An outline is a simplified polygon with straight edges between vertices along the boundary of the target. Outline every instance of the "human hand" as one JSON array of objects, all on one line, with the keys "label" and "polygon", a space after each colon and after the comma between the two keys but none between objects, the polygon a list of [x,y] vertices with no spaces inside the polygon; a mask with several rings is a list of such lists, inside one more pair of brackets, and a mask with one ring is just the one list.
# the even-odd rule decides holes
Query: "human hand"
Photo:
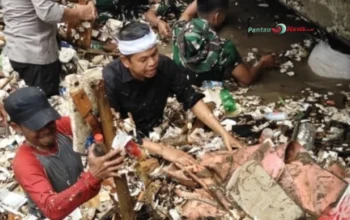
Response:
[{"label": "human hand", "polygon": [[262,56],[260,60],[263,64],[264,68],[269,68],[274,67],[275,63],[275,58],[271,55],[266,55]]},{"label": "human hand", "polygon": [[236,139],[229,134],[227,132],[227,134],[223,136],[223,140],[225,145],[228,150],[228,151],[232,151],[232,146],[234,146],[236,148],[243,148],[243,145]]},{"label": "human hand", "polygon": [[197,163],[195,159],[193,157],[186,153],[180,150],[170,147],[166,146],[162,146],[162,151],[161,156],[165,159],[171,162],[177,163],[182,165],[183,166],[187,166],[196,165]]},{"label": "human hand", "polygon": [[93,145],[93,146],[89,148],[88,159],[89,166],[89,170],[93,176],[97,178],[102,180],[103,179],[111,177],[116,177],[118,176],[117,171],[122,167],[124,159],[124,157],[120,155],[121,150],[111,150],[110,152],[103,156],[97,157],[94,155],[94,151],[95,145]]},{"label": "human hand", "polygon": [[162,20],[160,20],[157,25],[158,30],[161,35],[166,38],[170,38],[171,36],[171,29],[168,23]]},{"label": "human hand", "polygon": [[87,5],[78,5],[77,3],[76,7],[79,13],[79,16],[81,20],[95,20],[97,17],[97,12],[94,3],[91,1],[89,1]]},{"label": "human hand", "polygon": [[5,110],[3,105],[1,103],[0,105],[0,127],[5,127],[7,124],[7,114]]}]

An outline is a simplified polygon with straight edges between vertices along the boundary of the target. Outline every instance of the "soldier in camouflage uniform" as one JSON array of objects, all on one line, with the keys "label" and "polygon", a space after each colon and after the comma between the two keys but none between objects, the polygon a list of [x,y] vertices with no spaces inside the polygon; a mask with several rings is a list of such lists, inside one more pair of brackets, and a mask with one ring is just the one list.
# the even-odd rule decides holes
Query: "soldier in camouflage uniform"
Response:
[{"label": "soldier in camouflage uniform", "polygon": [[[226,13],[228,6],[228,0],[197,0],[190,5],[184,12],[179,21],[175,22],[173,26],[173,58],[176,63],[188,69],[190,73],[188,78],[192,84],[199,85],[205,80],[220,81],[227,75],[232,76],[243,84],[248,85],[256,78],[258,72],[262,69],[273,65],[273,61],[272,56],[263,56],[259,63],[252,68],[248,68],[242,61],[242,59],[236,47],[233,42],[219,37],[213,29],[221,26],[225,19]],[[193,18],[198,13],[198,18]]]}]

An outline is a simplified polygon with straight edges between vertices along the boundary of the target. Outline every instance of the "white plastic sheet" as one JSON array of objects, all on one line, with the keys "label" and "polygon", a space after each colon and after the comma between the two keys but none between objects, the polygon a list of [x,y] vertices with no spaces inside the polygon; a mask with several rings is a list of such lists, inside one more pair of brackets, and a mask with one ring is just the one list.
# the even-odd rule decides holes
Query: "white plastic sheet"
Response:
[{"label": "white plastic sheet", "polygon": [[332,49],[327,42],[321,41],[318,45],[316,45],[309,57],[308,63],[311,68],[313,72],[320,76],[328,78],[350,79],[350,55],[344,54]]}]

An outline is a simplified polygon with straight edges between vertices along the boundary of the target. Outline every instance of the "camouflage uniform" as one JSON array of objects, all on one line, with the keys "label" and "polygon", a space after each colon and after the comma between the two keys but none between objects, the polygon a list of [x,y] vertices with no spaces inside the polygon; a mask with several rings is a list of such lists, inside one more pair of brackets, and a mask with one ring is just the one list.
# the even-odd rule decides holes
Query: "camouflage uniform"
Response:
[{"label": "camouflage uniform", "polygon": [[221,81],[226,74],[231,74],[232,70],[238,65],[242,63],[242,60],[235,46],[231,41],[220,38],[215,31],[210,28],[207,21],[199,18],[194,18],[190,22],[182,21],[175,22],[173,26],[173,60],[178,64],[190,70],[190,76],[188,77],[192,84],[199,84],[206,80],[210,80]]}]

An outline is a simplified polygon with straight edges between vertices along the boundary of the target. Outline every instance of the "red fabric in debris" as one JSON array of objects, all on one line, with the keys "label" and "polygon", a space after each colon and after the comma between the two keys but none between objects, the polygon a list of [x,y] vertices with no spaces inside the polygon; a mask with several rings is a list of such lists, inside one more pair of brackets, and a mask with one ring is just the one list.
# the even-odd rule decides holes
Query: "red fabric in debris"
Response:
[{"label": "red fabric in debris", "polygon": [[[59,193],[55,192],[47,176],[46,176],[44,168],[41,166],[40,161],[36,158],[35,154],[40,154],[45,155],[57,153],[57,146],[48,152],[43,152],[39,151],[25,143],[23,143],[18,150],[13,161],[13,168],[16,179],[24,190],[43,213],[47,218],[55,220],[56,219],[62,219],[68,215],[82,204],[95,196],[99,192],[101,181],[97,179],[89,172],[83,172],[77,182],[69,188]],[[69,117],[63,117],[56,121],[57,132],[72,137],[72,131]]]},{"label": "red fabric in debris", "polygon": [[347,190],[342,197],[336,207],[332,208],[331,210],[327,210],[318,220],[350,220],[350,190]]}]

